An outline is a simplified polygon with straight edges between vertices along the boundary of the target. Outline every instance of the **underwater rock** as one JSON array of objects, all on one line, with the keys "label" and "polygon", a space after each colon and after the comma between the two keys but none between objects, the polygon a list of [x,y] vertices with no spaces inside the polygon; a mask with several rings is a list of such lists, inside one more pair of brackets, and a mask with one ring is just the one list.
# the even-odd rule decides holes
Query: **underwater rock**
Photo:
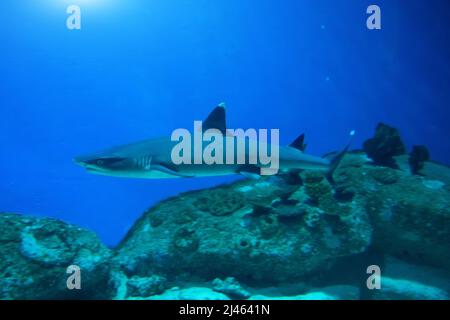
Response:
[{"label": "underwater rock", "polygon": [[379,123],[376,128],[375,136],[365,141],[363,145],[363,149],[367,154],[376,164],[390,167],[397,168],[397,166],[393,157],[399,155],[404,154],[406,151],[405,147],[402,141],[398,130],[387,125],[382,123]]},{"label": "underwater rock", "polygon": [[373,299],[380,300],[445,300],[449,299],[448,293],[438,288],[414,281],[401,279],[396,279],[384,276],[381,279],[381,288],[378,290],[374,290],[373,295]]},{"label": "underwater rock", "polygon": [[386,276],[390,278],[402,279],[424,284],[434,287],[446,292],[450,297],[450,270],[436,268],[428,266],[408,263],[390,256],[386,256],[383,268],[382,269],[382,277]]},{"label": "underwater rock", "polygon": [[194,204],[200,211],[208,212],[213,215],[218,216],[222,216],[230,214],[236,211],[245,205],[244,198],[240,192],[236,192],[232,190],[212,189],[203,196],[199,196],[195,201]]},{"label": "underwater rock", "polygon": [[[148,277],[154,274],[164,275],[170,281],[182,280],[187,281],[197,278],[202,281],[211,281],[216,278],[233,277],[239,281],[248,285],[255,283],[272,283],[287,282],[303,278],[312,272],[326,269],[339,257],[363,252],[370,243],[372,230],[366,212],[360,208],[354,207],[348,204],[340,204],[333,198],[331,185],[326,185],[333,212],[326,212],[310,203],[299,203],[309,199],[305,186],[289,184],[279,177],[264,177],[258,180],[246,180],[209,190],[189,192],[162,202],[149,210],[139,220],[118,247],[114,262],[128,276]],[[286,218],[286,211],[307,208],[296,217]],[[240,199],[231,206],[225,201],[230,195],[234,199]],[[155,225],[154,216],[163,217],[162,222]],[[180,219],[185,216],[194,217],[189,219]]]},{"label": "underwater rock", "polygon": [[248,300],[336,300],[338,299],[334,296],[321,292],[310,292],[312,293],[301,294],[303,295],[289,296],[275,296],[255,295],[251,296]]},{"label": "underwater rock", "polygon": [[145,297],[162,293],[166,288],[166,280],[164,277],[153,275],[149,277],[142,277],[134,276],[130,278],[127,282],[127,296],[138,296]]},{"label": "underwater rock", "polygon": [[445,183],[439,180],[423,180],[422,182],[423,184],[426,188],[435,190],[440,189],[445,186]]},{"label": "underwater rock", "polygon": [[359,288],[354,286],[348,285],[335,285],[331,286],[313,289],[309,291],[311,292],[321,292],[327,294],[327,295],[335,297],[336,300],[358,300],[360,296],[360,292]]},{"label": "underwater rock", "polygon": [[357,300],[359,297],[359,288],[354,286],[346,285],[336,285],[325,287],[312,289],[305,293],[297,295],[285,295],[281,296],[260,294],[256,294],[251,296],[248,300]]},{"label": "underwater rock", "polygon": [[[94,233],[54,219],[31,217],[0,212],[0,299],[81,299],[108,298],[109,259],[111,255],[111,251],[102,245]],[[79,266],[81,273],[81,290],[69,290],[66,283],[70,274],[66,273],[67,268],[72,265]]]},{"label": "underwater rock", "polygon": [[428,149],[424,146],[419,146],[415,145],[413,147],[409,157],[409,163],[410,169],[413,174],[419,174],[419,171],[424,168],[424,163],[430,159],[430,155]]},{"label": "underwater rock", "polygon": [[[373,245],[378,251],[390,254],[407,261],[445,268],[450,268],[450,253],[448,249],[448,243],[450,243],[450,209],[449,205],[450,193],[447,188],[428,188],[424,178],[399,171],[400,178],[396,183],[385,185],[365,197],[366,209],[370,216],[374,230]],[[442,166],[442,170],[448,170],[446,167]]]},{"label": "underwater rock", "polygon": [[302,203],[302,204],[292,206],[292,205],[288,206],[288,205],[277,207],[275,211],[277,216],[281,219],[290,219],[300,217],[306,214],[308,210],[308,206]]},{"label": "underwater rock", "polygon": [[323,173],[314,171],[305,171],[300,174],[304,183],[304,192],[306,193],[309,202],[315,205],[319,205],[321,198],[327,197],[331,194],[332,190],[330,183],[324,177]]},{"label": "underwater rock", "polygon": [[398,181],[399,177],[398,170],[393,169],[386,167],[379,167],[377,168],[372,169],[374,170],[370,170],[370,173],[371,177],[382,184],[392,184]]},{"label": "underwater rock", "polygon": [[334,191],[334,196],[337,200],[347,202],[354,200],[355,195],[364,193],[365,189],[365,183],[367,171],[365,169],[370,162],[365,153],[359,152],[350,152],[344,157],[343,161],[333,175],[334,185],[333,183]]},{"label": "underwater rock", "polygon": [[[212,289],[204,287],[192,287],[184,289],[181,289],[177,287],[173,287],[159,295],[155,295],[146,297],[140,299],[153,300],[230,300],[227,296],[221,293],[213,291]],[[130,299],[138,299],[134,297]]]},{"label": "underwater rock", "polygon": [[127,296],[127,284],[128,278],[125,274],[124,272],[112,269],[110,273],[110,277],[108,283],[111,299],[118,300],[122,300],[126,298]]},{"label": "underwater rock", "polygon": [[[302,174],[303,185],[292,185],[275,178],[263,178],[257,181],[247,180],[220,187],[223,191],[241,192],[243,205],[231,213],[221,216],[213,215],[196,207],[195,202],[199,194],[206,200],[208,190],[188,193],[161,203],[147,212],[120,245],[116,259],[130,275],[148,276],[154,273],[161,274],[169,278],[187,278],[194,276],[206,281],[231,276],[248,285],[255,283],[276,283],[306,279],[311,274],[326,270],[339,258],[364,252],[370,243],[374,248],[412,262],[447,268],[450,264],[450,256],[446,244],[450,242],[450,215],[448,201],[450,197],[448,185],[449,168],[432,163],[425,162],[423,177],[412,175],[407,171],[377,166],[368,163],[363,153],[348,153],[334,175],[336,184],[331,185],[322,177],[315,173]],[[181,233],[180,243],[195,244],[186,246],[187,250],[177,250],[172,241],[180,235],[177,215],[196,216],[182,225],[190,231]],[[344,199],[336,195],[338,187],[351,189],[352,198]],[[154,228],[150,223],[152,215],[165,216],[164,222]],[[429,181],[437,181],[435,177],[442,177],[443,181],[438,184]],[[214,197],[211,204],[218,205]],[[322,189],[323,193],[311,190]],[[432,168],[433,175],[427,175]]]},{"label": "underwater rock", "polygon": [[129,279],[125,273],[113,267],[110,274],[109,284],[109,291],[112,299],[117,300],[130,299],[138,297],[146,297],[163,293],[168,287],[166,278],[158,275],[152,275],[147,277],[131,276]]},{"label": "underwater rock", "polygon": [[[408,156],[395,157],[401,169],[395,169],[365,164],[361,166],[354,166],[355,158],[362,156],[356,153],[351,153],[346,155],[341,165],[334,176],[336,181],[336,188],[340,185],[352,185],[353,195],[351,205],[354,209],[364,210],[369,216],[371,227],[374,228],[372,246],[379,252],[390,254],[410,262],[428,265],[443,268],[450,268],[450,252],[446,246],[450,241],[450,169],[446,166],[431,162],[425,162],[422,176],[412,175],[408,167]],[[355,215],[343,213],[340,219],[354,219]]]},{"label": "underwater rock", "polygon": [[213,287],[214,291],[220,292],[225,294],[230,297],[236,299],[246,299],[250,297],[250,293],[241,286],[237,280],[232,277],[229,277],[224,280],[222,280],[218,278],[213,280]]},{"label": "underwater rock", "polygon": [[309,207],[304,216],[303,215],[304,219],[303,219],[306,225],[311,228],[315,228],[320,222],[321,216],[323,213],[323,211],[321,209],[313,207]]}]

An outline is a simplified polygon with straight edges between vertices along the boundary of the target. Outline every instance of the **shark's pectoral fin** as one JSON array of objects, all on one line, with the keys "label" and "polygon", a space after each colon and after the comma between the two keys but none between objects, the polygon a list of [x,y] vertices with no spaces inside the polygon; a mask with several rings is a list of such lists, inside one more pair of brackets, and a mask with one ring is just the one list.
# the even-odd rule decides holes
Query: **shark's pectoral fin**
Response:
[{"label": "shark's pectoral fin", "polygon": [[238,173],[242,175],[247,178],[254,179],[260,179],[261,177],[260,172],[260,168],[254,165],[244,165],[239,168]]},{"label": "shark's pectoral fin", "polygon": [[243,171],[238,172],[245,177],[251,179],[255,180],[260,179],[261,176],[259,174]]},{"label": "shark's pectoral fin", "polygon": [[181,173],[172,168],[169,168],[169,167],[162,164],[155,164],[151,166],[151,169],[154,170],[162,172],[166,174],[172,175],[178,177],[189,178],[194,176],[183,174]]}]

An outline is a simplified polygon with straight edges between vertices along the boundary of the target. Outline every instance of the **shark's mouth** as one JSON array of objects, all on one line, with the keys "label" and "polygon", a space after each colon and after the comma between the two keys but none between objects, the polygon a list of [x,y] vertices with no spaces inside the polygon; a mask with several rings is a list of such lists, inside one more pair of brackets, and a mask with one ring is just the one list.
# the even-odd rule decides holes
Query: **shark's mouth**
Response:
[{"label": "shark's mouth", "polygon": [[107,171],[100,168],[98,168],[87,166],[86,165],[86,170],[90,172],[104,172]]},{"label": "shark's mouth", "polygon": [[100,175],[108,175],[108,171],[95,168],[90,167],[86,167],[86,170],[88,173]]},{"label": "shark's mouth", "polygon": [[76,158],[75,157],[74,161],[76,164],[84,168],[88,173],[100,175],[108,175],[108,173],[109,171],[95,166],[86,162],[87,161],[80,160]]}]

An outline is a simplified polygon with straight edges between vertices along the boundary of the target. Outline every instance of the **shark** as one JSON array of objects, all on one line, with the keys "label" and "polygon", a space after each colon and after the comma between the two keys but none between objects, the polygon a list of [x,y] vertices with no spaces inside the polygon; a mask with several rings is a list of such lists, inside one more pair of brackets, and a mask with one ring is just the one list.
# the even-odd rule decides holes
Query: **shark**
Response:
[{"label": "shark", "polygon": [[[240,174],[248,178],[258,179],[261,175],[261,170],[269,164],[258,161],[251,163],[241,163],[237,161],[217,164],[195,163],[174,163],[172,153],[178,142],[169,137],[150,139],[114,147],[101,151],[75,157],[73,162],[85,168],[87,173],[118,177],[152,179],[205,177]],[[278,167],[276,173],[304,170],[315,170],[322,171],[331,180],[333,173],[349,148],[354,131],[351,131],[349,141],[341,151],[331,153],[325,156],[316,156],[305,153],[304,134],[299,135],[291,144],[277,147],[277,159]],[[216,106],[202,124],[202,131],[211,129],[221,132],[224,146],[231,141],[236,147],[241,139],[247,140],[250,138],[230,134],[226,126],[225,103]],[[234,158],[238,159],[240,151],[246,154],[241,154],[245,159],[249,158],[250,149],[248,141],[243,141],[245,147],[241,150],[234,149]],[[265,146],[271,148],[270,143]]]}]

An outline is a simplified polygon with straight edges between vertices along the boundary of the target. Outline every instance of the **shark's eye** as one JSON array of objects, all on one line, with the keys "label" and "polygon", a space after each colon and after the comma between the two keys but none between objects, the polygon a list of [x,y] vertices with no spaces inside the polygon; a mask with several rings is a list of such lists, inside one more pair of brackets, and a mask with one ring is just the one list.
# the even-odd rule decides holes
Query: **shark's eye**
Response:
[{"label": "shark's eye", "polygon": [[124,160],[124,158],[116,157],[113,157],[109,158],[98,158],[85,162],[87,163],[96,166],[102,166],[102,167],[114,165],[114,164],[119,163],[119,162]]}]

